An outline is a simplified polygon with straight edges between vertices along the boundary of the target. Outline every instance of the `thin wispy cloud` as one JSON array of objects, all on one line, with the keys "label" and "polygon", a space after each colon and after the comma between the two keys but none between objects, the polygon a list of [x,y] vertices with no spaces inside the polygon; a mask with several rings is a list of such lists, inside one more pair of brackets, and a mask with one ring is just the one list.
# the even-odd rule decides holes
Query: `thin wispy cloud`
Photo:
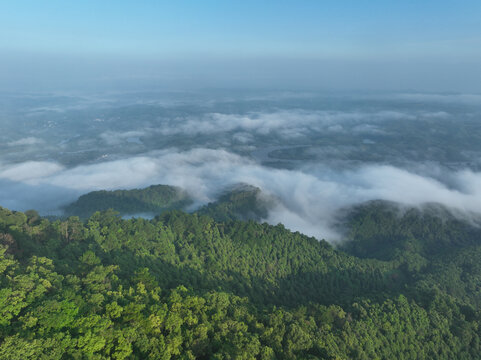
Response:
[{"label": "thin wispy cloud", "polygon": [[[386,121],[405,120],[414,120],[418,116],[433,116],[433,114],[429,113],[419,115],[411,113],[396,111],[357,112],[347,111],[317,111],[295,110],[280,110],[273,112],[265,112],[249,113],[244,115],[219,113],[211,113],[200,117],[192,116],[183,118],[179,117],[164,121],[161,128],[156,131],[166,136],[178,135],[180,134],[190,136],[202,134],[216,134],[225,132],[238,131],[262,135],[279,134],[285,137],[295,137],[304,135],[313,131],[319,132],[328,131],[340,131],[345,126],[354,126],[354,131],[360,131],[367,130],[371,132],[375,130],[375,125],[365,123],[366,121],[374,123]],[[437,112],[434,116],[440,116]]]},{"label": "thin wispy cloud", "polygon": [[7,145],[10,146],[28,146],[39,145],[44,143],[44,140],[34,137],[25,137],[27,138],[22,138],[17,140],[8,142]]}]

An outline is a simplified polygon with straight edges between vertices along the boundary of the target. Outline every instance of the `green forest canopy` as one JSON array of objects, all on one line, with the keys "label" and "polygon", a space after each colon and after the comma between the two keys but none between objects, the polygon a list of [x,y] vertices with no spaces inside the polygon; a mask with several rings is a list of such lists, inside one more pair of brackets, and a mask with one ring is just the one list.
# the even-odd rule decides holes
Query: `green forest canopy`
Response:
[{"label": "green forest canopy", "polygon": [[346,235],[351,240],[337,250],[326,242],[288,231],[283,227],[229,219],[219,222],[207,215],[168,211],[152,220],[138,219],[123,220],[114,211],[96,212],[84,222],[76,217],[53,221],[42,218],[34,211],[22,213],[0,208],[0,359],[404,359],[479,359],[481,351],[481,254],[480,229],[455,218],[413,209],[400,213],[387,204],[373,202],[357,209],[346,220]]}]

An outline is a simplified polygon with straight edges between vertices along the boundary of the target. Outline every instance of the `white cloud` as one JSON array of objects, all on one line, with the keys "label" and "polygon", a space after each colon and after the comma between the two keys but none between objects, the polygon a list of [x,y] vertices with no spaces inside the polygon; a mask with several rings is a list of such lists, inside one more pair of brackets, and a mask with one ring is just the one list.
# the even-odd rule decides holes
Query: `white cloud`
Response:
[{"label": "white cloud", "polygon": [[244,144],[251,143],[254,141],[252,134],[245,132],[237,132],[239,133],[235,133],[232,138],[233,138],[234,141]]},{"label": "white cloud", "polygon": [[45,162],[29,161],[27,162],[10,165],[6,165],[0,166],[0,179],[6,179],[14,181],[25,182],[39,182],[48,177],[59,172],[64,168],[60,165],[55,163],[49,162]]},{"label": "white cloud", "polygon": [[43,144],[44,142],[43,140],[35,137],[25,137],[27,138],[22,138],[18,140],[9,142],[6,144],[9,146],[29,146]]},{"label": "white cloud", "polygon": [[326,111],[282,110],[283,111],[250,113],[244,115],[234,114],[211,113],[200,117],[176,118],[166,122],[158,131],[163,135],[201,135],[216,134],[233,131],[262,135],[267,135],[274,133],[285,138],[299,137],[312,132],[333,131],[343,131],[343,124],[361,125],[367,121],[372,122],[380,122],[390,120],[413,119],[417,118],[412,114],[395,111],[361,112]]},{"label": "white cloud", "polygon": [[385,132],[377,127],[377,126],[369,124],[359,124],[361,125],[354,126],[351,130],[352,132],[364,134],[375,134],[373,135],[385,134]]},{"label": "white cloud", "polygon": [[448,113],[444,111],[439,111],[435,112],[426,112],[421,114],[422,117],[428,119],[446,119],[450,117],[451,115]]},{"label": "white cloud", "polygon": [[[27,162],[20,164],[0,167],[0,179],[10,179],[18,187],[20,183],[29,184],[28,190],[36,194],[36,204],[41,203],[37,197],[44,195],[43,204],[57,204],[74,200],[78,194],[98,189],[132,188],[158,184],[166,184],[184,187],[201,204],[213,200],[225,187],[240,183],[247,183],[259,187],[266,193],[281,200],[270,212],[267,221],[273,224],[281,222],[288,228],[321,238],[335,241],[339,236],[332,227],[336,211],[347,206],[374,199],[382,199],[415,206],[428,202],[437,202],[464,212],[481,212],[481,173],[466,171],[452,172],[436,178],[391,166],[371,165],[348,170],[337,170],[321,165],[314,165],[297,170],[276,169],[262,166],[250,159],[221,150],[197,149],[181,152],[170,149],[151,153],[142,156],[66,169],[55,163]],[[13,204],[6,184],[0,194],[0,204]],[[22,206],[29,209],[28,197],[24,192]],[[444,177],[450,179],[450,187],[436,179]],[[434,169],[430,173],[440,175],[443,171]],[[42,193],[44,188],[61,190]],[[59,193],[63,194],[62,200],[56,197]]]}]

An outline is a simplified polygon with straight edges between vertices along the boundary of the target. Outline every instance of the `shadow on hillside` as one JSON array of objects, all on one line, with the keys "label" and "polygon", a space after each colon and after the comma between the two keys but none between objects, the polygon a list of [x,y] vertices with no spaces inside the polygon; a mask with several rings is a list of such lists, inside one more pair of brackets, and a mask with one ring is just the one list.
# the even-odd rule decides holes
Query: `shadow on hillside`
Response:
[{"label": "shadow on hillside", "polygon": [[125,252],[119,252],[113,256],[117,259],[116,264],[120,265],[120,276],[132,277],[136,270],[147,268],[156,279],[159,286],[163,289],[169,289],[182,285],[198,293],[205,293],[211,291],[224,291],[242,297],[246,297],[254,304],[265,306],[284,306],[290,308],[306,305],[310,303],[348,305],[363,299],[369,299],[373,302],[382,302],[388,298],[396,297],[401,294],[407,279],[400,271],[383,274],[376,272],[365,273],[354,270],[333,270],[326,273],[310,272],[304,272],[287,276],[274,283],[262,278],[253,276],[245,276],[238,272],[232,271],[222,271],[218,269],[209,269],[210,275],[191,267],[174,265],[165,261],[136,256]]}]

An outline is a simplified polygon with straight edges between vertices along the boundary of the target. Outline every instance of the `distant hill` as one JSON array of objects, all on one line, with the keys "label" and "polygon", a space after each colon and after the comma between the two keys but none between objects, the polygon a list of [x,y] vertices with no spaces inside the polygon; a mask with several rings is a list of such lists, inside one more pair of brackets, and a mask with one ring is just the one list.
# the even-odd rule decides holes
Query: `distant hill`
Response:
[{"label": "distant hill", "polygon": [[[104,190],[91,192],[81,196],[74,202],[64,208],[65,216],[78,216],[83,219],[88,218],[97,211],[115,210],[121,215],[149,214],[157,215],[167,210],[184,210],[188,205],[192,204],[192,200],[184,190],[178,187],[163,185],[154,185],[147,188],[141,189],[108,191]],[[261,189],[247,184],[238,184],[224,191],[217,200],[201,207],[196,212],[202,215],[207,215],[218,221],[243,220],[253,220],[258,221],[267,218],[269,209],[276,200],[261,193]]]},{"label": "distant hill", "polygon": [[453,211],[446,208],[439,204],[429,203],[419,208],[411,207],[404,207],[395,203],[377,200],[368,202],[352,208],[344,215],[344,222],[341,226],[346,230],[346,241],[340,246],[343,250],[355,256],[363,258],[376,258],[382,260],[389,260],[398,259],[414,253],[428,258],[434,255],[451,252],[454,248],[471,246],[481,240],[480,216],[473,214],[469,219],[466,214],[457,216]]},{"label": "distant hill", "polygon": [[143,189],[122,190],[108,191],[104,190],[91,192],[84,195],[80,196],[78,200],[64,207],[65,215],[70,216],[78,216],[81,218],[87,218],[97,211],[104,211],[109,209],[113,209],[123,215],[130,215],[142,213],[151,213],[155,215],[167,210],[178,209],[182,209],[191,204],[192,200],[184,190],[178,187],[163,185],[153,185]]},{"label": "distant hill", "polygon": [[263,194],[260,188],[245,184],[239,184],[226,191],[219,197],[217,201],[208,204],[199,209],[197,213],[210,216],[217,221],[242,220],[251,220],[260,221],[268,217],[268,210],[275,202],[275,198],[270,198]]}]

